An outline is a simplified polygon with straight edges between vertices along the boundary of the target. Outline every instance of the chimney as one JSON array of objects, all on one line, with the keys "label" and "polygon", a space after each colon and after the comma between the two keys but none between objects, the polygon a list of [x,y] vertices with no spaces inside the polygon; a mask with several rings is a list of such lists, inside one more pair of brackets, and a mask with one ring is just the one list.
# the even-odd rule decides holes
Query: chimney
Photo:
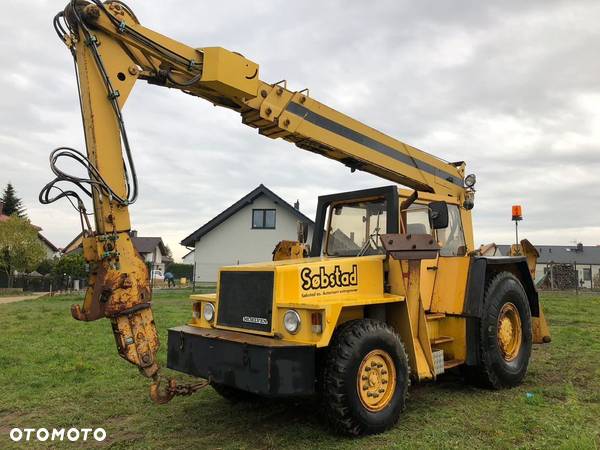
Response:
[{"label": "chimney", "polygon": [[131,237],[137,237],[137,230],[130,230],[130,233],[129,233]]},{"label": "chimney", "polygon": [[299,211],[300,204],[298,199],[294,204],[294,209],[295,209]]}]

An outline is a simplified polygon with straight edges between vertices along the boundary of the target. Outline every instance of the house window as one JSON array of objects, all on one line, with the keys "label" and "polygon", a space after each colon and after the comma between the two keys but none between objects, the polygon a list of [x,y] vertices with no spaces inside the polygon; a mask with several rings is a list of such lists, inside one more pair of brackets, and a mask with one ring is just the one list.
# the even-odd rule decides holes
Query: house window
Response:
[{"label": "house window", "polygon": [[252,229],[275,229],[276,219],[276,209],[252,209]]},{"label": "house window", "polygon": [[591,281],[591,268],[583,268],[583,280],[586,281]]}]

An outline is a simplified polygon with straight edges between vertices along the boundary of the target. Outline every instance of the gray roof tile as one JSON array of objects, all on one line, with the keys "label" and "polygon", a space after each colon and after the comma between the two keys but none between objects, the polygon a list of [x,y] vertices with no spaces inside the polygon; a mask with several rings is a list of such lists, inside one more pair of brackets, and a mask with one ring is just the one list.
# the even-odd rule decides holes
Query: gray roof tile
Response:
[{"label": "gray roof tile", "polygon": [[[538,259],[538,263],[545,264],[553,262],[556,263],[570,263],[600,265],[600,246],[583,246],[582,251],[578,251],[576,245],[567,246],[553,245],[534,245],[540,255]],[[511,245],[497,245],[502,255],[507,255]]]}]

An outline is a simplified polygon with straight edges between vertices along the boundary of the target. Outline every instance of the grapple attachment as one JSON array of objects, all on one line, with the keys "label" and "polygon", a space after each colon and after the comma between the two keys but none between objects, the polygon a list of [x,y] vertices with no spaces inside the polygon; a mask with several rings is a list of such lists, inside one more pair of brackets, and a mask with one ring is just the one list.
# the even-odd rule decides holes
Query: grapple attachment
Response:
[{"label": "grapple attachment", "polygon": [[91,321],[104,317],[110,318],[119,355],[133,364],[137,365],[145,376],[152,377],[158,372],[158,366],[155,360],[159,345],[159,341],[151,308],[151,292],[147,266],[135,249],[127,232],[113,234],[97,235],[83,238],[84,257],[90,266],[89,284],[83,306],[75,305],[71,307],[72,316],[78,320]]}]

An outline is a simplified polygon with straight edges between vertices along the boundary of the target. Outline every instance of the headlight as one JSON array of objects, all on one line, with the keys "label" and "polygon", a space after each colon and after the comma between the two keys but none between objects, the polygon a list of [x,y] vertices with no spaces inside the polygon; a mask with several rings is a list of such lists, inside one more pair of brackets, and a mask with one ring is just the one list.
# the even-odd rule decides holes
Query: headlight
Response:
[{"label": "headlight", "polygon": [[214,318],[215,313],[215,309],[212,303],[204,303],[203,310],[203,316],[206,321],[211,322]]},{"label": "headlight", "polygon": [[289,310],[285,313],[283,322],[285,328],[290,334],[295,334],[299,330],[301,321],[299,314],[294,310]]},{"label": "headlight", "polygon": [[476,175],[474,174],[470,174],[468,175],[467,175],[464,181],[466,187],[471,188],[475,185],[476,181]]}]

